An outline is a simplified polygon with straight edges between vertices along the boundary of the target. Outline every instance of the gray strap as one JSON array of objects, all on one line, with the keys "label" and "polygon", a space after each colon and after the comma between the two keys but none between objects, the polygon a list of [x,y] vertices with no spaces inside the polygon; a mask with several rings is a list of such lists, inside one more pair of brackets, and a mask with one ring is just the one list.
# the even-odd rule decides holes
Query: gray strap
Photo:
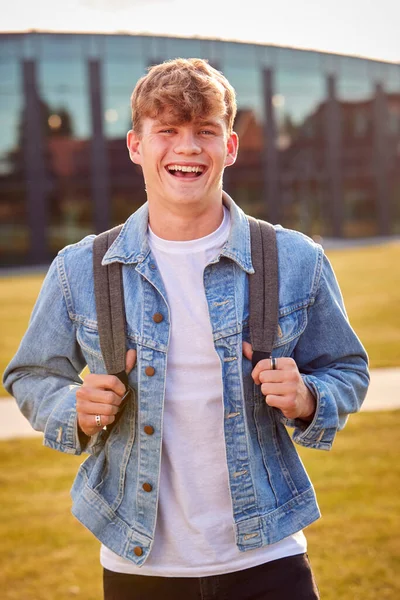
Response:
[{"label": "gray strap", "polygon": [[278,262],[276,236],[275,229],[271,224],[248,217],[250,228],[252,261],[255,273],[249,276],[250,288],[250,337],[253,350],[253,367],[260,360],[271,357],[273,345],[278,325],[279,292],[278,287]]},{"label": "gray strap", "polygon": [[97,236],[94,241],[93,250],[93,263],[95,296],[100,346],[107,373],[117,375],[127,387],[127,379],[125,371],[126,339],[126,321],[123,294],[121,263],[116,262],[103,267],[101,263],[106,252],[121,231],[122,226],[118,226]]},{"label": "gray strap", "polygon": [[[253,350],[253,365],[264,358],[270,358],[278,323],[278,261],[275,229],[271,224],[248,217],[250,227],[252,260],[255,273],[249,276],[250,284],[250,337]],[[122,283],[122,272],[120,263],[115,263],[105,266],[100,265],[104,255],[121,230],[121,225],[96,237],[93,248],[93,259],[95,294],[100,345],[107,372],[116,375],[127,384],[125,371],[126,335],[126,324]]]}]

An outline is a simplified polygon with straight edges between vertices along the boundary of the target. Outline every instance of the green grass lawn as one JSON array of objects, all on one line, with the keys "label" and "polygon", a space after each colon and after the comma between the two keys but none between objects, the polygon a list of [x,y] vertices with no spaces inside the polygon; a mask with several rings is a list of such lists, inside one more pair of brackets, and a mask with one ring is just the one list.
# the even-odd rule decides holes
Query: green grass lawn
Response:
[{"label": "green grass lawn", "polygon": [[393,242],[385,245],[334,251],[328,252],[339,281],[351,323],[366,347],[370,357],[371,367],[385,367],[400,366],[400,243]]},{"label": "green grass lawn", "polygon": [[[1,333],[0,344],[0,369],[2,375],[5,368],[17,349],[28,324],[29,318],[36,298],[39,292],[44,276],[45,275],[27,275],[25,276],[5,277],[0,279],[0,329]],[[6,392],[0,382],[0,396],[5,396]]]},{"label": "green grass lawn", "polygon": [[[339,434],[330,453],[300,448],[300,453],[315,486],[323,518],[306,529],[309,545],[309,553],[323,600],[397,600],[400,596],[400,536],[399,517],[400,511],[398,446],[400,439],[400,411],[377,413],[364,413],[352,416],[344,431]],[[66,600],[74,597],[89,600],[101,599],[101,568],[99,564],[99,543],[70,514],[69,490],[79,464],[84,458],[64,455],[43,447],[40,439],[0,442],[0,577],[1,597],[5,600]]]},{"label": "green grass lawn", "polygon": [[[400,243],[393,242],[385,245],[332,251],[328,253],[339,279],[349,316],[353,326],[369,352],[371,367],[381,367],[400,366],[400,289]],[[29,316],[43,280],[43,275],[24,276],[0,278],[0,329],[2,333],[0,345],[0,371],[3,372],[10,359],[16,350],[28,323]],[[0,385],[0,398],[6,392]]]}]

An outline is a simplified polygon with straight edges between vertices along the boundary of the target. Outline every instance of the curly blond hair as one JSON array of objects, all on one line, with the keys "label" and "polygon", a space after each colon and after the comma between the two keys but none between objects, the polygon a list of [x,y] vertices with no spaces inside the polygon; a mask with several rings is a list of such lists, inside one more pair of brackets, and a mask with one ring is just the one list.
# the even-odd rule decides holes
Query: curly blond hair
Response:
[{"label": "curly blond hair", "polygon": [[136,85],[131,97],[132,119],[132,128],[139,136],[141,132],[142,119],[146,117],[158,118],[166,109],[177,123],[184,123],[200,119],[205,117],[222,116],[227,126],[228,134],[232,133],[234,121],[237,109],[235,91],[223,74],[208,64],[206,60],[195,58],[188,59],[178,58],[161,63],[149,68],[148,74],[141,78]]}]

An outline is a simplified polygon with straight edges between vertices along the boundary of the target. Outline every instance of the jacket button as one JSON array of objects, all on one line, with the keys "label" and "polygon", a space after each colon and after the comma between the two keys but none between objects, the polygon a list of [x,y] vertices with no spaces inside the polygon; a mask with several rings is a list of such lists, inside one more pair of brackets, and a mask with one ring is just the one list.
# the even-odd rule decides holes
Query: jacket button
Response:
[{"label": "jacket button", "polygon": [[151,492],[153,488],[152,489],[152,485],[148,483],[144,483],[142,487],[145,492]]},{"label": "jacket button", "polygon": [[146,425],[144,428],[144,432],[148,435],[152,435],[154,432],[154,428],[150,425]]},{"label": "jacket button", "polygon": [[155,313],[153,316],[153,320],[155,323],[159,323],[162,322],[164,317],[163,316],[161,313]]},{"label": "jacket button", "polygon": [[155,373],[155,368],[151,366],[149,366],[145,368],[145,374],[150,377],[154,375]]},{"label": "jacket button", "polygon": [[134,554],[139,557],[140,556],[143,554],[143,550],[140,546],[136,546],[134,549]]}]

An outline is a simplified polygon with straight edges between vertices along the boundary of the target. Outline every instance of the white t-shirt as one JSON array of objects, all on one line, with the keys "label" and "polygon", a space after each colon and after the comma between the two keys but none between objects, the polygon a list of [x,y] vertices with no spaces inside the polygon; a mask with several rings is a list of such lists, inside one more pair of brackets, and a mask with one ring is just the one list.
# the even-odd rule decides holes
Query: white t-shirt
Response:
[{"label": "white t-shirt", "polygon": [[202,577],[246,569],[271,560],[306,552],[306,540],[301,531],[272,545],[241,553],[236,546],[224,440],[223,393],[221,364],[213,344],[212,333],[203,281],[203,274],[205,266],[218,255],[228,236],[230,224],[229,211],[224,207],[224,218],[219,228],[208,236],[190,241],[169,241],[159,238],[149,229],[149,242],[165,285],[170,309],[171,327],[167,364],[159,501],[154,543],[146,562],[141,568],[120,557],[103,545],[101,551],[102,566],[116,572],[155,576],[182,577]]}]

